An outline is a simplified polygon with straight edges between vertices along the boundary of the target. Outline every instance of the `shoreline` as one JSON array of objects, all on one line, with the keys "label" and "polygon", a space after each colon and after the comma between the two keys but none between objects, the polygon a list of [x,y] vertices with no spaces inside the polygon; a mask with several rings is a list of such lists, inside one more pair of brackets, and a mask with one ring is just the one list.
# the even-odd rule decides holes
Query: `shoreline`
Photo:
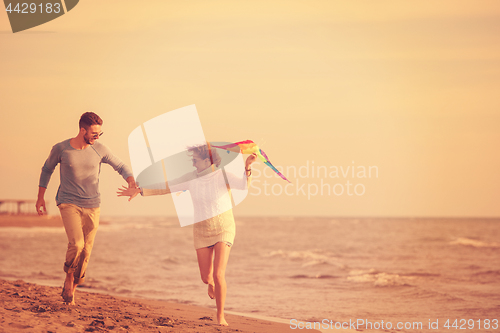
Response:
[{"label": "shoreline", "polygon": [[[63,223],[60,215],[44,215],[40,216],[33,214],[16,215],[4,214],[0,214],[0,228],[7,227],[31,228],[42,227],[57,227],[64,228]],[[100,225],[105,225],[110,223],[105,219],[100,220]]]},{"label": "shoreline", "polygon": [[41,227],[63,227],[63,225],[61,217],[57,215],[45,215],[41,216],[35,215],[18,215],[0,214],[0,227],[20,227],[24,228]]},{"label": "shoreline", "polygon": [[0,330],[34,332],[46,332],[50,331],[65,332],[180,332],[237,332],[241,333],[254,332],[293,332],[289,324],[275,322],[227,313],[226,318],[230,326],[224,327],[216,325],[216,312],[212,309],[191,305],[151,299],[136,299],[78,290],[75,295],[76,305],[72,306],[64,304],[60,295],[62,287],[52,287],[29,283],[20,280],[12,281],[0,279]]}]

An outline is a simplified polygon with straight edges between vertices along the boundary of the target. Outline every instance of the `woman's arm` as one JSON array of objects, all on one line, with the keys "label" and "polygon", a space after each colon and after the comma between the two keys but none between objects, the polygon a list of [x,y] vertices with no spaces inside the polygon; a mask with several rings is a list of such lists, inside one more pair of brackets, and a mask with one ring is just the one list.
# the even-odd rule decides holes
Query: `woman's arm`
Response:
[{"label": "woman's arm", "polygon": [[246,177],[240,177],[236,176],[230,172],[226,172],[227,181],[232,188],[243,190],[250,187],[251,179],[251,164],[255,162],[256,160],[256,155],[252,153],[247,159],[245,163],[245,170],[244,172]]},{"label": "woman's arm", "polygon": [[[142,187],[136,188],[128,188],[124,186],[118,189],[117,196],[129,196],[129,201],[137,196],[139,193],[144,196],[158,195],[162,195],[167,194],[174,192],[184,191],[189,189],[189,182],[185,180],[185,182],[169,186],[168,182],[152,185],[151,185],[146,188]],[[176,182],[177,180],[172,181]]]},{"label": "woman's arm", "polygon": [[128,188],[124,186],[118,189],[117,196],[129,196],[129,201],[136,197],[139,193],[144,196],[170,194],[172,189],[169,188],[168,183],[164,183],[160,184],[151,186],[154,188],[141,188],[143,187],[135,188]]},{"label": "woman's arm", "polygon": [[245,174],[247,178],[247,188],[249,188],[251,183],[251,164],[255,162],[257,157],[257,156],[255,153],[251,155],[246,159],[245,168]]},{"label": "woman's arm", "polygon": [[251,155],[246,159],[245,167],[245,171],[248,178],[249,177],[251,176],[251,164],[255,162],[257,157],[257,156],[255,153]]}]

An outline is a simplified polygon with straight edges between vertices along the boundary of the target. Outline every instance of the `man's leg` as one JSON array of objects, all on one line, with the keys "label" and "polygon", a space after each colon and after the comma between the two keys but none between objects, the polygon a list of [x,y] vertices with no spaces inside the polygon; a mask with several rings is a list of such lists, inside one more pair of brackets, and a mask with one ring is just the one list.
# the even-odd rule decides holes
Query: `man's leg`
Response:
[{"label": "man's leg", "polygon": [[97,230],[99,225],[100,209],[99,207],[95,208],[82,208],[83,212],[82,217],[82,227],[84,239],[84,246],[79,259],[79,263],[75,272],[75,276],[74,283],[75,287],[79,284],[83,284],[85,279],[85,275],[88,264],[93,246]]},{"label": "man's leg", "polygon": [[63,295],[64,300],[69,303],[73,303],[74,283],[74,275],[77,269],[84,246],[84,235],[82,229],[82,208],[72,204],[60,204],[59,207],[68,240],[68,246],[66,254],[66,260],[64,264],[64,270],[67,274],[64,286]]}]

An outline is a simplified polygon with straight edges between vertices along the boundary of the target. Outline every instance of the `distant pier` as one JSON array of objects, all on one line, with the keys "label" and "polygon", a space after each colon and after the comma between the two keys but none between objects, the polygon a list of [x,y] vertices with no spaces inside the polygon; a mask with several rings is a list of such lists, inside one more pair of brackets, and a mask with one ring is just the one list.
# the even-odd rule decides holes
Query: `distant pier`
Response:
[{"label": "distant pier", "polygon": [[4,199],[0,199],[0,215],[37,215],[36,208],[35,209],[36,200],[26,200]]}]

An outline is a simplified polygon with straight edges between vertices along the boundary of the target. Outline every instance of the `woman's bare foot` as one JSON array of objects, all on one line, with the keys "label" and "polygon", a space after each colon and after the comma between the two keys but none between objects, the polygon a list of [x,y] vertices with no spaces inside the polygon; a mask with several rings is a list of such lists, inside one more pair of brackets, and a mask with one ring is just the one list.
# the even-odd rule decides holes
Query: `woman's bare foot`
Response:
[{"label": "woman's bare foot", "polygon": [[65,304],[70,305],[76,305],[74,298],[74,296],[72,296],[70,300],[64,302]]},{"label": "woman's bare foot", "polygon": [[228,326],[228,324],[225,319],[223,315],[221,317],[217,316],[218,324],[221,326]]},{"label": "woman's bare foot", "polygon": [[215,297],[215,286],[212,284],[208,284],[208,296],[212,299],[216,298]]}]

